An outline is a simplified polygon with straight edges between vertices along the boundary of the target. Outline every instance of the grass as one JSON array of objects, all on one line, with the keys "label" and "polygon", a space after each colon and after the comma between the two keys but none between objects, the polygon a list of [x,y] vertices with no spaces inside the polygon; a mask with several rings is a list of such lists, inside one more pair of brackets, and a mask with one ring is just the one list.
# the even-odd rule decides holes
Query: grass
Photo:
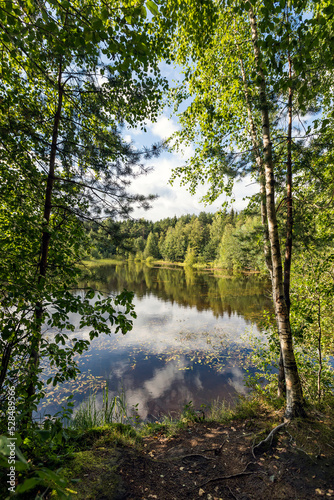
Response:
[{"label": "grass", "polygon": [[103,265],[123,264],[127,261],[119,257],[114,257],[116,258],[99,259],[85,260],[81,262],[84,266],[89,268],[96,267]]},{"label": "grass", "polygon": [[[272,425],[276,425],[283,420],[284,408],[260,394],[255,394],[249,397],[240,397],[236,405],[232,406],[224,401],[218,399],[213,401],[210,405],[202,405],[200,409],[196,409],[191,401],[185,405],[178,418],[173,418],[168,414],[160,421],[146,423],[140,421],[136,407],[129,409],[125,399],[124,391],[110,400],[107,387],[103,395],[103,402],[101,407],[97,408],[95,396],[91,396],[88,401],[80,406],[70,424],[70,428],[82,432],[89,439],[97,440],[102,445],[104,440],[110,444],[115,443],[131,446],[138,446],[144,436],[162,434],[168,437],[176,436],[179,432],[191,425],[201,422],[218,423],[226,425],[232,422],[256,422],[262,429],[263,433],[269,432]],[[312,405],[307,408],[308,418],[300,421],[297,419],[289,424],[294,431],[296,441],[300,442],[300,446],[309,448],[312,442],[310,435],[310,429],[314,427],[312,432],[316,434],[326,443],[334,439],[334,411],[333,404]]]},{"label": "grass", "polygon": [[181,430],[185,428],[191,423],[204,421],[213,422],[227,423],[234,419],[240,419],[255,416],[258,409],[257,405],[245,399],[240,401],[234,409],[224,401],[214,400],[210,406],[202,405],[199,410],[195,409],[191,401],[185,405],[178,418],[173,418],[167,414],[162,420],[151,423],[147,423],[141,422],[136,407],[129,410],[125,397],[124,391],[110,399],[107,387],[103,393],[103,400],[102,405],[98,406],[95,394],[91,395],[88,400],[81,404],[71,421],[68,424],[70,428],[83,431],[100,428],[113,424],[125,424],[136,430],[136,435],[139,437],[163,432],[168,437],[176,435]]},{"label": "grass", "polygon": [[[51,475],[62,467],[59,478],[66,480],[66,491],[74,490],[76,499],[93,498],[114,498],[123,495],[118,470],[122,463],[125,447],[135,461],[145,447],[144,437],[167,438],[179,436],[187,439],[187,433],[181,432],[196,425],[215,424],[247,430],[250,442],[257,443],[264,439],[275,426],[282,422],[284,407],[279,408],[270,401],[261,395],[255,394],[251,397],[243,398],[233,407],[224,401],[216,400],[209,405],[196,409],[190,400],[177,419],[167,415],[161,422],[139,423],[136,412],[128,408],[123,392],[116,397],[110,398],[107,388],[104,393],[102,405],[98,406],[95,397],[91,396],[86,403],[81,405],[68,428],[60,431],[55,422],[55,432],[49,431],[54,437],[49,441],[44,439],[45,431],[34,440],[34,455],[31,462],[36,463],[37,469],[42,464]],[[278,437],[280,449],[291,447],[315,463],[319,458],[327,460],[334,452],[334,405],[324,404],[307,407],[308,418],[304,419],[297,419],[290,423]],[[30,490],[26,498],[36,498]],[[54,489],[54,482],[49,477],[50,488]]]},{"label": "grass", "polygon": [[[196,424],[205,423],[217,423],[227,426],[240,423],[255,432],[254,439],[258,442],[265,438],[273,428],[283,420],[284,408],[279,409],[269,401],[261,396],[256,395],[248,398],[240,398],[236,406],[232,407],[224,401],[216,400],[198,410],[190,402],[186,405],[178,418],[172,418],[169,414],[160,421],[145,423],[139,423],[132,415],[128,416],[125,401],[121,397],[115,405],[121,405],[117,412],[112,414],[112,419],[110,413],[100,414],[96,418],[90,405],[83,407],[75,424],[77,429],[81,429],[82,433],[79,442],[79,451],[108,449],[118,446],[126,446],[136,450],[141,450],[143,438],[151,436],[164,436],[168,438],[176,437],[180,432]],[[307,409],[308,415],[306,419],[296,419],[288,425],[287,432],[296,448],[313,459],[320,455],[332,442],[334,448],[334,415],[333,408],[328,406],[319,408],[314,404]],[[120,414],[125,423],[115,422]],[[90,423],[96,427],[89,427]]]},{"label": "grass", "polygon": [[[120,256],[115,256],[114,258],[94,259],[88,259],[83,261],[83,265],[90,268],[95,267],[102,265],[122,264],[126,263],[128,259],[124,258]],[[129,259],[139,262],[146,263],[149,265],[157,265],[161,266],[170,265],[181,267],[185,267],[185,264],[182,262],[176,262],[161,260],[157,260],[152,257],[148,257],[147,259],[141,259],[133,257]],[[213,269],[213,262],[209,262],[205,263],[195,263],[192,267],[196,269]]]},{"label": "grass", "polygon": [[103,392],[103,398],[101,407],[99,408],[97,403],[96,396],[94,395],[89,396],[88,400],[81,404],[71,421],[69,422],[69,426],[74,429],[85,430],[102,426],[109,424],[118,423],[122,424],[127,423],[132,425],[136,423],[139,419],[136,408],[133,408],[130,415],[126,401],[124,391],[122,391],[117,395],[111,398],[110,399],[108,388],[107,386]]}]

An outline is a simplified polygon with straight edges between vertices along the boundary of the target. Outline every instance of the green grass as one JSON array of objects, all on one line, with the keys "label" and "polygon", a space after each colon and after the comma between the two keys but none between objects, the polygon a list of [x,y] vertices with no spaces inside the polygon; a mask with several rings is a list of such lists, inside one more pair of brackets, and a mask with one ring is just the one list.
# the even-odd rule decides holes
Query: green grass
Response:
[{"label": "green grass", "polygon": [[100,409],[97,405],[96,396],[94,395],[89,396],[88,400],[81,404],[71,421],[69,422],[69,426],[74,429],[85,430],[102,426],[109,424],[118,423],[122,424],[127,423],[133,425],[139,420],[139,418],[135,407],[130,412],[126,402],[124,391],[122,391],[117,395],[111,398],[109,395],[108,388],[107,386],[103,393],[103,400]]},{"label": "green grass", "polygon": [[83,266],[90,268],[95,267],[97,267],[103,265],[116,265],[123,264],[127,261],[120,257],[116,257],[114,258],[100,259],[96,259],[86,260],[82,261]]}]

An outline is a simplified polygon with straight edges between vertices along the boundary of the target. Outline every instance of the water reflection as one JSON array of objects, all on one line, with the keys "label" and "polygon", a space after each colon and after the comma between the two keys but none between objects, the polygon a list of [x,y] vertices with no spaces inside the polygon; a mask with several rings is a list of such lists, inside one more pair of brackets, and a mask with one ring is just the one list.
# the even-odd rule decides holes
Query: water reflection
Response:
[{"label": "water reflection", "polygon": [[[220,277],[211,272],[196,272],[190,269],[152,268],[132,262],[114,266],[96,266],[81,286],[103,290],[105,294],[114,293],[126,288],[135,292],[135,309],[138,317],[134,322],[134,328],[124,336],[120,334],[101,337],[93,341],[90,350],[78,360],[82,372],[77,381],[63,386],[53,393],[51,387],[49,396],[42,406],[50,412],[57,411],[65,395],[74,392],[76,406],[91,392],[96,392],[98,400],[102,398],[102,389],[107,382],[111,397],[124,390],[128,406],[137,405],[142,419],[157,418],[169,412],[178,412],[186,402],[192,401],[196,407],[218,397],[232,402],[236,394],[245,391],[243,380],[247,347],[244,337],[245,331],[252,329],[257,332],[263,310],[270,308],[268,284],[257,276]],[[74,334],[86,337],[88,332],[82,330]],[[73,321],[78,323],[78,318],[73,317]]]},{"label": "water reflection", "polygon": [[125,288],[135,291],[138,298],[148,295],[153,295],[167,301],[188,307],[196,307],[197,311],[211,310],[215,317],[237,313],[248,319],[256,321],[260,319],[263,307],[270,308],[270,287],[266,280],[257,275],[243,275],[225,276],[222,271],[210,272],[206,271],[198,272],[191,268],[169,267],[152,267],[146,266],[139,262],[129,262],[114,266],[102,265],[90,270],[90,279],[83,283],[96,289],[102,287],[107,292],[119,291]]}]

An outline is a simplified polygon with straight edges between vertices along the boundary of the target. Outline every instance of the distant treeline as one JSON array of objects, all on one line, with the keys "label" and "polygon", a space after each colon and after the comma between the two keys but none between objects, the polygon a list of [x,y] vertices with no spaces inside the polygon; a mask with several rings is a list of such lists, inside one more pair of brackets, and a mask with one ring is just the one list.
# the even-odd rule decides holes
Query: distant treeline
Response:
[{"label": "distant treeline", "polygon": [[259,215],[251,215],[244,211],[236,213],[233,209],[229,212],[218,212],[214,214],[202,212],[198,215],[184,215],[180,217],[167,218],[154,222],[143,219],[118,222],[108,219],[101,225],[92,225],[88,226],[91,243],[91,257],[96,259],[121,257],[129,259],[144,260],[161,260],[184,263],[188,265],[201,264],[214,264],[222,268],[237,269],[264,270],[264,262],[262,254],[262,232],[260,219]]}]

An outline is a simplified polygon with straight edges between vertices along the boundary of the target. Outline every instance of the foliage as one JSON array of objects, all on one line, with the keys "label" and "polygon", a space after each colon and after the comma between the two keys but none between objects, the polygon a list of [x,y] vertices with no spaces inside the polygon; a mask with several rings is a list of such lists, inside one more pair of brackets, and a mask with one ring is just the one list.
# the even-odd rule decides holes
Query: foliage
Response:
[{"label": "foliage", "polygon": [[[71,498],[72,487],[63,475],[61,469],[58,468],[59,464],[70,451],[67,441],[70,435],[64,430],[60,421],[56,420],[51,427],[46,427],[42,429],[35,428],[28,438],[23,441],[17,433],[16,438],[16,452],[15,470],[19,474],[20,484],[13,488],[14,495],[10,494],[7,498],[18,497],[23,498],[37,494],[36,498],[44,498],[52,490],[56,492],[58,497],[62,499]],[[12,441],[5,436],[0,436],[0,461],[4,480],[9,466],[9,452]],[[23,448],[30,456],[34,455],[34,460],[27,461],[21,451]],[[7,478],[2,482],[2,486],[8,485]],[[2,494],[4,499],[8,492],[3,489]],[[65,453],[61,453],[65,446],[66,448]],[[43,488],[43,494],[39,491]]]},{"label": "foliage", "polygon": [[333,311],[334,306],[333,297],[334,288],[333,271],[333,254],[324,255],[322,251],[318,252],[314,251],[305,260],[305,253],[303,259],[298,261],[294,267],[292,297],[294,298],[292,310],[292,324],[299,360],[299,364],[303,366],[302,373],[306,395],[311,400],[316,400],[320,401],[332,395],[334,383],[334,372],[331,359],[333,351]]},{"label": "foliage", "polygon": [[234,228],[230,223],[225,226],[221,242],[219,247],[217,263],[220,267],[227,268],[237,269],[241,270],[254,269],[265,271],[263,259],[261,251],[262,245],[261,224],[257,217],[248,217],[244,218],[240,217]]},{"label": "foliage", "polygon": [[190,247],[192,246],[188,246],[187,252],[185,256],[184,262],[185,266],[187,266],[192,267],[196,262],[196,255],[195,250]]},{"label": "foliage", "polygon": [[[116,218],[129,216],[134,203],[147,208],[152,197],[130,194],[126,189],[132,178],[148,171],[144,163],[150,157],[159,155],[160,145],[140,151],[123,139],[122,128],[141,126],[147,118],[154,120],[157,116],[160,99],[166,83],[160,76],[158,67],[159,43],[152,30],[154,19],[147,17],[146,4],[150,12],[156,13],[157,8],[154,2],[115,1],[111,6],[99,1],[40,2],[16,0],[0,4],[2,68],[1,73],[0,147],[1,151],[0,172],[0,239],[5,253],[0,265],[1,300],[0,378],[1,430],[6,430],[7,392],[15,388],[16,427],[26,438],[23,445],[29,454],[33,454],[32,442],[39,434],[31,416],[46,391],[40,376],[42,359],[46,359],[54,372],[47,382],[55,384],[75,377],[78,371],[74,357],[87,349],[90,341],[97,335],[129,331],[132,327],[133,310],[131,293],[125,291],[117,297],[104,297],[88,288],[81,293],[73,293],[81,273],[80,265],[89,245],[83,225],[87,220],[101,228],[101,220],[108,216],[107,229],[117,235],[117,224],[110,221]],[[52,472],[34,466],[26,468],[27,480],[17,487],[18,492],[52,480]],[[77,339],[74,334],[73,314],[80,314],[79,328],[87,328],[89,340]],[[57,435],[47,435],[50,446],[57,443]]]},{"label": "foliage", "polygon": [[[157,39],[152,34],[152,20],[148,21],[144,2],[114,2],[112,7],[82,0],[63,4],[42,2],[11,2],[0,10],[1,23],[5,26],[0,35],[3,66],[1,84],[2,104],[0,118],[1,142],[1,207],[0,211],[1,239],[6,257],[1,261],[0,273],[2,310],[0,319],[2,328],[0,380],[1,398],[5,399],[5,392],[11,384],[16,387],[17,409],[23,420],[29,416],[44,392],[39,377],[39,359],[45,357],[57,368],[53,383],[74,377],[77,371],[72,357],[87,348],[88,342],[76,339],[69,344],[68,332],[75,331],[68,316],[75,311],[82,316],[81,325],[90,328],[90,339],[99,334],[109,332],[112,325],[125,334],[131,327],[131,294],[124,293],[113,303],[112,298],[95,297],[91,289],[84,296],[71,294],[80,274],[78,264],[86,252],[87,241],[82,222],[93,219],[98,228],[101,217],[128,216],[134,203],[148,207],[148,199],[139,195],[130,195],[125,188],[131,178],[147,170],[141,161],[159,153],[159,146],[139,151],[122,139],[122,126],[141,126],[145,118],[155,119],[164,82],[159,76]],[[108,220],[107,229],[115,234],[117,225]],[[59,331],[56,335],[47,336],[44,328]],[[154,2],[149,2],[148,8],[156,10]]]},{"label": "foliage", "polygon": [[158,241],[157,237],[154,233],[150,232],[148,236],[143,254],[143,256],[146,260],[148,257],[152,257],[154,259],[159,259],[160,255],[158,245]]},{"label": "foliage", "polygon": [[[246,213],[242,211],[238,214],[231,209],[231,213],[219,212],[213,215],[202,212],[197,216],[193,215],[187,215],[172,219],[168,218],[155,222],[151,222],[144,219],[120,222],[118,226],[118,233],[113,237],[104,237],[100,234],[100,230],[91,228],[88,235],[93,249],[91,255],[94,258],[112,257],[116,255],[140,260],[150,256],[157,260],[161,258],[174,262],[183,262],[187,265],[193,265],[197,262],[208,263],[215,261],[217,265],[226,268],[260,270],[264,270],[263,260],[258,250],[262,236],[257,215]],[[233,236],[230,247],[222,242],[222,237],[228,231],[227,224],[231,229]],[[121,240],[116,241],[119,234]]]},{"label": "foliage", "polygon": [[[303,386],[305,399],[311,405],[317,402],[327,404],[333,402],[334,370],[332,364],[332,351],[333,341],[330,333],[333,327],[332,312],[333,305],[332,296],[326,294],[322,296],[324,306],[327,302],[327,307],[323,308],[322,315],[319,316],[319,303],[314,301],[308,294],[312,283],[319,291],[318,283],[314,283],[311,275],[305,276],[305,267],[303,277],[298,277],[298,281],[294,280],[293,297],[298,297],[298,301],[292,301],[292,325],[294,336],[294,347],[297,365]],[[273,403],[279,406],[283,403],[277,396],[277,376],[279,353],[279,344],[276,332],[273,326],[275,320],[267,314],[264,318],[263,331],[266,337],[250,337],[252,350],[249,356],[250,366],[256,369],[255,374],[249,369],[246,381],[247,385]],[[327,325],[329,330],[324,330],[324,335],[319,337],[319,320],[321,326]],[[333,286],[327,282],[327,286]]]}]

